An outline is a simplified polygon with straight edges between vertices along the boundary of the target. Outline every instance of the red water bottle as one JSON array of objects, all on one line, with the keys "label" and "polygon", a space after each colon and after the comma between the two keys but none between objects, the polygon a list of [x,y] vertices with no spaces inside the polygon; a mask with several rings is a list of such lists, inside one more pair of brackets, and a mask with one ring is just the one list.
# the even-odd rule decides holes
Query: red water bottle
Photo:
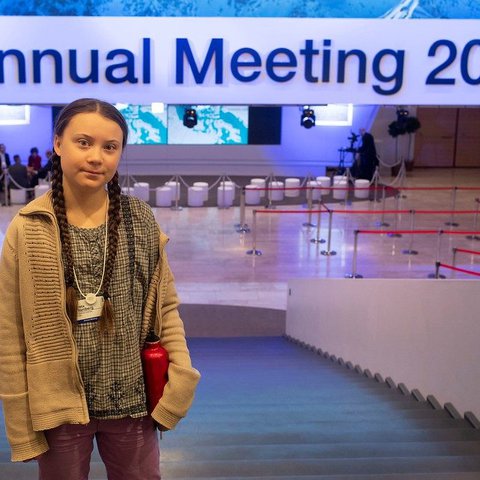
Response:
[{"label": "red water bottle", "polygon": [[161,346],[159,337],[151,330],[146,339],[141,355],[147,401],[148,413],[151,414],[163,394],[164,387],[168,381],[168,371],[169,359],[167,350]]}]

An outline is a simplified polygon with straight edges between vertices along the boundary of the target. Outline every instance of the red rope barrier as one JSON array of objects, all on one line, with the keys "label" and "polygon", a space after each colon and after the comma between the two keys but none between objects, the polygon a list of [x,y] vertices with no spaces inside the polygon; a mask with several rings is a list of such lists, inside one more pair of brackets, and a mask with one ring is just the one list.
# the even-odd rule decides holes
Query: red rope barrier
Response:
[{"label": "red rope barrier", "polygon": [[473,214],[477,213],[476,210],[456,210],[452,211],[440,210],[415,210],[415,213],[422,214],[446,214],[444,215],[451,214]]},{"label": "red rope barrier", "polygon": [[418,190],[424,190],[429,191],[436,190],[440,191],[451,190],[455,188],[456,187],[448,187],[397,187],[398,190],[409,190],[413,191]]},{"label": "red rope barrier", "polygon": [[451,190],[455,189],[458,190],[462,190],[479,191],[480,187],[460,187],[451,186],[447,187],[397,187],[398,190],[413,190],[411,191],[420,190],[440,190],[438,191],[445,190]]},{"label": "red rope barrier", "polygon": [[473,191],[480,191],[480,187],[395,187],[384,185],[379,186],[361,187],[350,186],[346,187],[324,186],[319,184],[315,186],[281,187],[264,187],[256,186],[256,190],[264,191],[287,190],[307,190],[311,189],[316,190],[320,189],[329,190],[381,190],[385,187],[385,190],[412,191],[444,191],[456,189],[458,190]]},{"label": "red rope barrier", "polygon": [[[334,213],[355,214],[393,214],[406,214],[411,213],[411,210],[339,210],[333,209],[335,210],[330,210]],[[436,210],[414,210],[414,214],[440,214],[444,215],[459,214],[473,214],[478,213],[474,210],[462,210],[458,211]]]},{"label": "red rope barrier", "polygon": [[447,235],[476,235],[480,233],[480,232],[463,231],[427,230],[357,230],[356,232],[364,234],[437,234],[441,233]]},{"label": "red rope barrier", "polygon": [[437,234],[440,232],[437,230],[357,230],[358,233],[365,234]]},{"label": "red rope barrier", "polygon": [[389,214],[406,213],[404,214],[410,213],[410,210],[379,210],[375,211],[369,210],[340,210],[332,209],[331,212],[335,213],[356,214]]},{"label": "red rope barrier", "polygon": [[478,251],[471,250],[459,248],[458,248],[453,249],[457,252],[472,254],[476,255],[480,255],[480,252]]},{"label": "red rope barrier", "polygon": [[273,210],[253,210],[257,213],[266,213],[270,214],[283,213],[325,213],[329,212],[326,210],[280,210],[277,209]]},{"label": "red rope barrier", "polygon": [[457,267],[454,267],[454,266],[441,263],[437,264],[441,267],[460,272],[475,276],[479,276],[480,278],[480,273],[465,269]]}]

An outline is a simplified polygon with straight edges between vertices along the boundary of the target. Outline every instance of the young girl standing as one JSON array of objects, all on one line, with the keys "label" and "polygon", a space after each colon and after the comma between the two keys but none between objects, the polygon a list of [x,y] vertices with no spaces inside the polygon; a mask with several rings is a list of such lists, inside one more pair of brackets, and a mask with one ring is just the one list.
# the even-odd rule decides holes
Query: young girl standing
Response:
[{"label": "young girl standing", "polygon": [[[87,480],[94,437],[110,480],[160,480],[157,426],[162,430],[172,429],[189,410],[200,375],[191,365],[182,322],[177,312],[178,300],[165,251],[166,237],[159,229],[149,207],[138,199],[121,195],[117,169],[127,138],[128,128],[122,115],[110,104],[94,99],[80,99],[66,106],[60,113],[55,124],[51,190],[21,209],[11,223],[5,235],[0,268],[0,396],[3,402],[7,436],[12,450],[12,461],[38,460],[40,480]],[[147,413],[146,396],[141,363],[141,349],[151,327],[155,330],[169,354],[168,382],[163,395],[151,414]]]}]

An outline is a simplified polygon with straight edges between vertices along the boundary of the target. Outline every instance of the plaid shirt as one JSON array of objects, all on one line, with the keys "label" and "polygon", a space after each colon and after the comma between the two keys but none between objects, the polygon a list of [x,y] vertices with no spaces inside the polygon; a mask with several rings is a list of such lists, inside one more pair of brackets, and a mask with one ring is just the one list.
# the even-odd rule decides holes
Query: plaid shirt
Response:
[{"label": "plaid shirt", "polygon": [[[113,333],[102,338],[98,332],[98,322],[77,323],[74,334],[79,354],[79,365],[85,389],[89,413],[93,417],[103,419],[116,419],[128,416],[139,417],[147,415],[145,391],[139,346],[139,340],[142,317],[150,279],[158,259],[159,243],[158,228],[152,212],[146,204],[131,196],[128,202],[130,208],[122,209],[123,220],[119,226],[119,241],[115,266],[109,289],[115,316]],[[102,275],[105,235],[105,224],[95,228],[81,228],[69,225],[75,269],[80,288],[84,294],[97,292]],[[127,236],[126,230],[133,228],[133,232]]]}]

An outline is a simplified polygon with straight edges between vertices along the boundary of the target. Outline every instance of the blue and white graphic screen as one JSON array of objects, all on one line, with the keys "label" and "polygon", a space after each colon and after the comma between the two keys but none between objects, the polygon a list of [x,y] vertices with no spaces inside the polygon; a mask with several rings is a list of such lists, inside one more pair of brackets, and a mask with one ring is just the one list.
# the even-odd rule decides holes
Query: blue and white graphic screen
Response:
[{"label": "blue and white graphic screen", "polygon": [[168,144],[186,144],[209,145],[222,144],[227,145],[248,143],[248,106],[231,106],[203,105],[193,106],[196,112],[197,118],[197,124],[192,128],[188,128],[183,125],[183,118],[185,110],[185,106],[173,106],[169,105],[167,110],[168,112]]}]

